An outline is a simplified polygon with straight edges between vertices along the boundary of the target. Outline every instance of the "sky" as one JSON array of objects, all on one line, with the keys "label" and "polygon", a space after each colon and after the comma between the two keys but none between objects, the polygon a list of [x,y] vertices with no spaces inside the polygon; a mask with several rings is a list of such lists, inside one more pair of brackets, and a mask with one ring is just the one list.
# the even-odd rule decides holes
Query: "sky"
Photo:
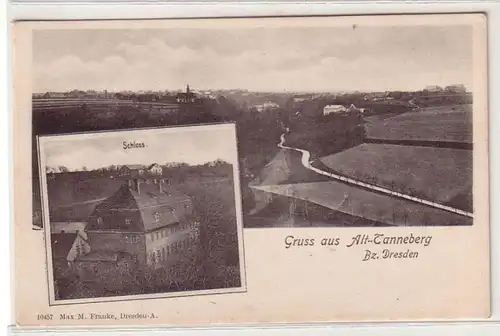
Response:
[{"label": "sky", "polygon": [[[177,162],[184,162],[192,165],[201,164],[220,159],[232,164],[237,164],[236,140],[234,128],[230,126],[204,126],[200,127],[186,127],[158,130],[105,132],[93,134],[41,137],[41,150],[43,151],[45,166],[53,168],[64,166],[71,171],[80,170],[84,167],[88,170],[92,170],[113,165],[139,164],[148,165],[155,163],[162,164]],[[147,147],[139,148],[124,149],[123,142],[129,142],[143,143]]]},{"label": "sky", "polygon": [[472,26],[448,26],[352,27],[296,27],[217,29],[202,29],[180,28],[175,29],[93,30],[35,30],[33,44],[34,76],[34,92],[80,90],[182,90],[188,84],[195,89],[247,89],[251,91],[316,91],[323,92],[354,91],[417,90],[429,85],[463,84],[470,88],[472,81]]}]

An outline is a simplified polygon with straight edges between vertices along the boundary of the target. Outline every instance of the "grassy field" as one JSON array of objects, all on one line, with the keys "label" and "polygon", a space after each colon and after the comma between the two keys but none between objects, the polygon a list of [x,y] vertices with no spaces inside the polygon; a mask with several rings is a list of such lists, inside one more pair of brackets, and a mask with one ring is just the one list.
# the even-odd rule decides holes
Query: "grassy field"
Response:
[{"label": "grassy field", "polygon": [[362,143],[364,138],[364,129],[362,119],[358,116],[344,116],[330,115],[293,124],[290,126],[291,130],[286,137],[284,145],[292,147],[304,149],[310,151],[312,158],[315,158],[344,150]]},{"label": "grassy field", "polygon": [[444,204],[451,204],[462,209],[472,211],[472,197],[467,197],[468,194],[472,195],[472,152],[467,150],[379,144],[364,144],[343,152],[324,157],[320,160],[332,170],[359,180],[383,186],[393,190],[435,201]]},{"label": "grassy field", "polygon": [[366,125],[366,138],[398,140],[422,140],[443,141],[472,143],[472,105],[456,105],[454,106],[442,106],[425,108],[405,113],[385,119],[377,118],[368,119]]},{"label": "grassy field", "polygon": [[399,199],[348,185],[343,183],[331,181],[332,182],[319,182],[288,185],[260,186],[260,190],[280,195],[297,198],[318,204],[325,207],[376,222],[400,226],[433,226],[456,225],[471,225],[473,219],[402,199]]},{"label": "grassy field", "polygon": [[332,209],[307,200],[273,194],[272,201],[263,209],[257,213],[252,215],[246,215],[244,218],[246,228],[281,227],[346,227],[361,226],[365,227],[380,226],[392,226],[389,224],[384,224],[375,222],[364,218],[353,216],[350,214]]},{"label": "grassy field", "polygon": [[253,214],[267,208],[274,199],[274,195],[252,188],[252,186],[271,185],[285,184],[307,182],[316,182],[329,180],[329,178],[306,169],[301,162],[301,153],[294,151],[285,149],[281,149],[276,155],[261,171],[256,178],[248,183],[248,187],[244,186],[251,191],[250,192],[253,206],[248,208],[249,212]]},{"label": "grassy field", "polygon": [[273,159],[263,168],[258,176],[251,184],[254,185],[262,185],[290,183],[309,182],[321,181],[328,180],[328,178],[310,171],[303,166],[301,162],[301,153],[291,150],[285,149],[281,149]]}]

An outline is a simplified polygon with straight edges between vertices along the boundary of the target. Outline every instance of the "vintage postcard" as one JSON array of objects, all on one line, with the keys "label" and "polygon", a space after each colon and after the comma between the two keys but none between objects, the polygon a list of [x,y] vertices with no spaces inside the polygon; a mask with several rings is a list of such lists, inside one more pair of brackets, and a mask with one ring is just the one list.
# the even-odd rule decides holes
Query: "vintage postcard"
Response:
[{"label": "vintage postcard", "polygon": [[[451,14],[158,20],[71,22],[17,22],[14,28],[15,264],[16,323],[24,326],[69,325],[153,324],[179,326],[226,324],[436,320],[486,317],[490,314],[487,19],[483,13]],[[186,214],[163,222],[162,215],[143,210],[153,201],[140,192],[145,188],[166,199],[159,207]],[[183,245],[172,240],[175,225],[200,234]],[[190,207],[177,209],[169,203],[174,194]],[[216,239],[201,244],[204,230],[217,232]],[[200,263],[185,262],[190,250],[197,250]],[[156,318],[119,318],[140,312]],[[91,318],[92,314],[108,314],[114,318]],[[193,266],[195,274],[176,269]]]},{"label": "vintage postcard", "polygon": [[203,126],[49,136],[39,136],[40,169],[49,288],[49,305],[132,299],[146,299],[173,296],[245,291],[241,215],[237,165],[236,136],[234,124],[225,125]]}]

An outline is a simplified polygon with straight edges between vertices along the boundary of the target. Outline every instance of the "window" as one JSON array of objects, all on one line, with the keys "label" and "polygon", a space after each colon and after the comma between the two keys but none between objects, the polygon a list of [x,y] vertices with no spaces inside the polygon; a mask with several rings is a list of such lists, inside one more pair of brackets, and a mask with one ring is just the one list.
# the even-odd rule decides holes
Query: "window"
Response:
[{"label": "window", "polygon": [[167,258],[165,258],[166,256],[166,250],[164,246],[162,249],[163,260]]},{"label": "window", "polygon": [[153,252],[155,251],[151,252],[150,257],[151,263],[154,264],[155,262],[155,252]]},{"label": "window", "polygon": [[135,244],[136,243],[138,243],[139,237],[137,236],[132,236],[131,238],[131,242]]},{"label": "window", "polygon": [[158,222],[160,219],[160,215],[157,211],[154,215],[155,222],[156,220]]},{"label": "window", "polygon": [[97,220],[97,225],[100,226],[103,224],[103,220],[102,217],[98,217]]},{"label": "window", "polygon": [[130,226],[131,224],[131,219],[129,218],[125,218],[125,224],[126,226]]},{"label": "window", "polygon": [[156,234],[156,238],[157,240],[160,239],[160,232],[157,231]]},{"label": "window", "polygon": [[76,247],[76,256],[79,257],[81,253],[81,248],[80,244],[77,244]]},{"label": "window", "polygon": [[96,275],[99,271],[98,266],[96,265],[94,266],[93,267],[93,271]]}]

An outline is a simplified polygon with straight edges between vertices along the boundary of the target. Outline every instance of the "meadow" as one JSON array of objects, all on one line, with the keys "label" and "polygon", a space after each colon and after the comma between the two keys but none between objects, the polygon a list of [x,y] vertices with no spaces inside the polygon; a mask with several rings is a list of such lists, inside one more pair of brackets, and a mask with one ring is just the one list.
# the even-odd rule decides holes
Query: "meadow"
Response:
[{"label": "meadow", "polygon": [[472,211],[471,197],[464,197],[468,194],[472,195],[472,151],[456,149],[393,145],[383,144],[364,144],[345,151],[321,158],[321,162],[333,171],[366,182],[382,186],[392,190],[434,201],[438,203],[453,205],[467,211]]},{"label": "meadow", "polygon": [[472,105],[452,105],[450,106],[440,106],[423,108],[401,114],[387,118],[369,118],[365,119],[366,133],[366,138],[396,140],[418,140],[472,143]]},{"label": "meadow", "polygon": [[464,216],[405,200],[373,192],[369,190],[351,186],[340,182],[332,181],[330,182],[317,182],[288,185],[260,186],[260,190],[283,196],[294,197],[354,216],[380,223],[397,226],[437,226],[472,225],[472,219]]}]

